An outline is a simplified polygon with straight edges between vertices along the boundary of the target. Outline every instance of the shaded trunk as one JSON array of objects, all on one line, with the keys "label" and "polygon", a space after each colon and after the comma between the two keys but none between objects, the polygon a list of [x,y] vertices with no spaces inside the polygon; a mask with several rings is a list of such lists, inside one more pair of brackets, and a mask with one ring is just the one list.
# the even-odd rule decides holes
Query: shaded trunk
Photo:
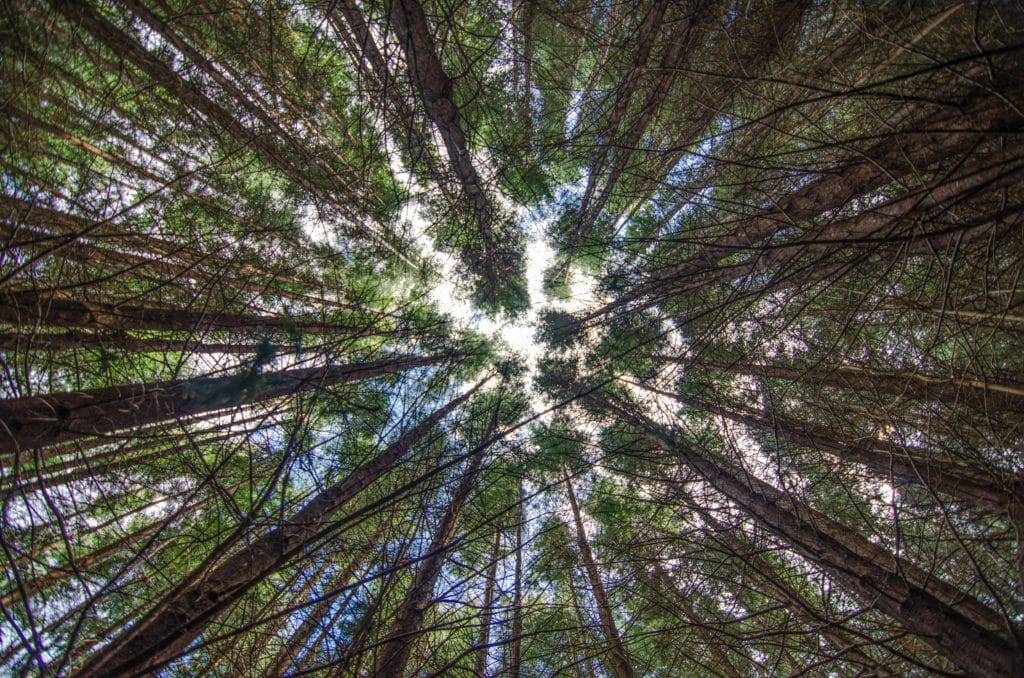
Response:
[{"label": "shaded trunk", "polygon": [[33,290],[6,291],[0,298],[0,322],[21,326],[37,326],[71,328],[91,328],[116,331],[145,330],[192,332],[203,331],[220,331],[286,334],[306,334],[336,336],[392,336],[396,332],[374,329],[371,324],[363,327],[341,325],[308,319],[180,308],[77,300],[54,294],[41,293]]},{"label": "shaded trunk", "polygon": [[576,540],[595,601],[602,627],[602,633],[606,642],[609,663],[616,678],[632,678],[633,672],[629,658],[616,625],[614,618],[600,574],[598,566],[587,538],[579,507],[568,471],[563,469],[564,480],[574,519]]},{"label": "shaded trunk", "polygon": [[336,528],[335,514],[349,501],[387,472],[450,413],[466,401],[482,383],[437,410],[415,427],[402,435],[371,461],[355,469],[345,479],[321,492],[276,529],[251,539],[239,550],[219,565],[194,572],[156,604],[151,612],[98,652],[79,670],[78,676],[131,674],[155,671],[172,659],[202,633],[207,624],[266,577],[289,563],[296,554],[315,545],[325,534]]},{"label": "shaded trunk", "polygon": [[474,666],[474,675],[478,678],[486,678],[486,670],[490,639],[491,624],[493,615],[494,592],[496,583],[497,569],[501,544],[501,530],[496,530],[494,536],[490,558],[490,562],[485,575],[486,580],[482,613],[480,623],[481,628],[476,643],[478,647],[475,657]]},{"label": "shaded trunk", "polygon": [[410,357],[353,364],[288,370],[263,374],[253,373],[220,377],[206,377],[110,387],[38,396],[32,396],[0,401],[0,420],[4,425],[4,435],[0,440],[0,453],[13,453],[57,444],[81,437],[102,435],[164,421],[173,421],[291,395],[300,391],[368,379],[452,360],[450,356]]},{"label": "shaded trunk", "polygon": [[[652,49],[663,28],[663,19],[669,3],[665,0],[653,0],[650,6],[644,8],[646,13],[636,31],[635,50],[631,63],[616,89],[616,97],[594,156],[589,164],[587,183],[582,197],[576,222],[576,232],[566,254],[568,267],[580,243],[590,232],[604,202],[600,200],[592,210],[591,202],[604,171],[604,167],[612,150],[612,142],[616,137],[633,95],[641,83],[641,73],[646,70]],[[614,179],[610,177],[605,184],[605,194],[610,190],[609,183],[614,184]]]},{"label": "shaded trunk", "polygon": [[826,386],[912,399],[926,402],[931,401],[942,402],[954,408],[965,405],[981,411],[1024,412],[1024,385],[991,382],[981,379],[935,376],[915,371],[882,369],[847,365],[815,367],[800,367],[777,364],[758,364],[704,360],[701,364],[737,374],[792,381],[812,387]]},{"label": "shaded trunk", "polygon": [[393,29],[402,47],[411,80],[419,92],[428,116],[437,127],[445,144],[453,171],[459,180],[464,194],[475,217],[482,242],[484,264],[489,283],[497,288],[502,277],[496,266],[498,259],[498,247],[493,230],[493,214],[484,189],[482,180],[474,166],[459,113],[452,96],[453,85],[440,62],[423,8],[417,0],[390,0],[389,15]]},{"label": "shaded trunk", "polygon": [[838,622],[828,619],[814,603],[780,577],[765,558],[744,545],[734,531],[729,529],[709,513],[703,517],[714,533],[714,537],[723,542],[736,556],[744,574],[753,578],[767,595],[785,606],[799,620],[822,636],[836,652],[836,656],[864,667],[880,677],[893,675],[884,666],[858,648],[859,640],[845,631]]},{"label": "shaded trunk", "polygon": [[413,583],[395,614],[394,620],[376,658],[373,675],[383,678],[405,675],[409,658],[425,617],[433,602],[433,591],[450,547],[455,537],[462,511],[476,482],[476,477],[483,460],[483,453],[478,453],[471,461],[459,485],[449,501],[448,507],[436,529],[426,554],[415,575]]},{"label": "shaded trunk", "polygon": [[969,675],[981,677],[995,675],[1018,676],[1024,666],[1024,655],[1009,627],[1009,621],[977,600],[905,560],[894,557],[891,552],[823,514],[797,501],[790,495],[735,467],[707,451],[676,440],[647,418],[598,396],[596,401],[642,433],[659,448],[683,461],[706,482],[739,506],[761,526],[776,535],[791,548],[828,573],[830,577],[898,622],[906,630],[920,637]]},{"label": "shaded trunk", "polygon": [[[328,591],[309,610],[299,627],[292,633],[263,675],[270,677],[282,677],[287,675],[289,669],[309,642],[317,628],[327,621],[327,616],[337,599],[337,592],[345,589],[348,582],[373,552],[369,547],[356,552],[343,570],[329,580]],[[387,523],[384,521],[370,540],[370,544],[376,544],[383,534]],[[339,612],[345,609],[344,601],[339,608]]]},{"label": "shaded trunk", "polygon": [[68,331],[56,333],[26,333],[0,332],[0,350],[13,351],[38,351],[55,352],[85,349],[116,352],[157,353],[179,352],[194,354],[206,353],[241,354],[252,353],[269,348],[278,356],[295,350],[295,346],[286,344],[257,344],[237,342],[214,342],[195,339],[163,339],[141,338],[117,331],[109,332]]},{"label": "shaded trunk", "polygon": [[1024,121],[1015,106],[1007,105],[1005,97],[980,96],[967,102],[955,114],[945,110],[914,122],[863,152],[857,159],[836,167],[779,199],[777,205],[752,216],[739,218],[727,233],[702,246],[699,253],[667,267],[653,275],[651,279],[603,307],[587,315],[585,319],[595,318],[647,296],[679,280],[698,279],[717,268],[722,261],[738,252],[754,248],[778,232],[845,205],[855,198],[943,161],[970,151],[987,136],[1018,129]]},{"label": "shaded trunk", "polygon": [[1011,473],[982,468],[975,463],[940,457],[927,449],[864,436],[850,441],[813,424],[779,413],[766,413],[739,403],[713,404],[700,398],[682,396],[643,385],[635,384],[654,393],[673,398],[687,405],[774,435],[779,439],[827,453],[845,461],[861,464],[881,477],[926,487],[953,498],[971,503],[987,511],[1019,515],[1024,507],[1024,480]]},{"label": "shaded trunk", "polygon": [[707,620],[695,610],[687,595],[679,589],[669,573],[665,570],[660,561],[653,560],[653,575],[647,575],[652,577],[655,591],[661,590],[668,593],[677,606],[683,617],[695,631],[721,670],[721,674],[734,678],[741,678],[741,675],[729,657],[727,651],[720,638],[715,637],[708,627]]},{"label": "shaded trunk", "polygon": [[[432,151],[433,145],[417,124],[414,113],[403,93],[399,90],[397,83],[360,9],[354,0],[339,0],[336,5],[343,18],[341,22],[333,11],[328,15],[337,33],[341,35],[352,57],[353,64],[363,73],[379,85],[394,111],[393,115],[386,119],[399,138],[406,137],[412,170],[422,163],[430,174],[440,177],[441,173],[436,166]],[[441,186],[443,191],[447,185],[442,181]]]},{"label": "shaded trunk", "polygon": [[524,493],[521,481],[518,490],[519,506],[516,522],[516,541],[513,604],[512,612],[513,616],[510,643],[509,678],[520,678],[521,666],[521,643],[523,628],[522,594],[523,584],[523,551],[524,545],[523,532],[525,521],[525,512],[523,508]]}]

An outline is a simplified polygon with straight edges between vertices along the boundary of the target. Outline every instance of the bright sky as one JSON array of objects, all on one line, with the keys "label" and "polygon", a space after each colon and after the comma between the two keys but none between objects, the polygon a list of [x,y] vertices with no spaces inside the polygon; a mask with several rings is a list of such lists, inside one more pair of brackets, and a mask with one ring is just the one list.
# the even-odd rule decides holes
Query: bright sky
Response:
[{"label": "bright sky", "polygon": [[570,282],[571,295],[568,300],[550,300],[543,290],[543,274],[554,262],[554,251],[546,241],[544,233],[550,217],[540,217],[525,208],[519,208],[518,215],[527,236],[525,252],[525,274],[530,302],[529,310],[514,319],[491,317],[475,308],[458,288],[459,266],[456,257],[437,251],[423,230],[417,229],[424,256],[434,258],[442,271],[442,282],[431,292],[431,298],[442,312],[486,335],[502,339],[512,350],[521,354],[526,360],[531,374],[544,351],[544,346],[536,340],[537,321],[539,313],[546,308],[555,308],[569,312],[580,310],[595,298],[596,279],[574,270]]}]

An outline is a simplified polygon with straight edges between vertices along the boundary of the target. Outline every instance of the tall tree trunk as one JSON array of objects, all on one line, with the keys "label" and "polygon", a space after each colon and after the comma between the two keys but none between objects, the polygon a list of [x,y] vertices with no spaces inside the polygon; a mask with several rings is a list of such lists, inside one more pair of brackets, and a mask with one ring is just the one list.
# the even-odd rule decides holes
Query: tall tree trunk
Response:
[{"label": "tall tree trunk", "polygon": [[[328,589],[306,614],[301,624],[290,636],[263,675],[269,678],[280,678],[284,676],[306,646],[316,629],[326,621],[325,617],[337,600],[337,591],[345,586],[372,553],[374,549],[367,547],[356,551],[347,565],[329,580]],[[387,521],[383,521],[368,543],[375,545],[382,536],[387,525]]]},{"label": "tall tree trunk", "polygon": [[52,353],[82,349],[96,349],[117,352],[156,353],[179,352],[193,354],[241,354],[254,353],[266,347],[272,349],[276,355],[286,354],[295,350],[295,346],[281,343],[275,344],[265,344],[207,341],[199,339],[167,339],[139,338],[123,332],[109,332],[68,331],[53,333],[26,333],[0,332],[0,350],[13,351],[43,351]]},{"label": "tall tree trunk", "polygon": [[706,482],[739,506],[758,523],[849,590],[892,617],[908,631],[919,636],[969,675],[981,677],[994,675],[1017,676],[1024,670],[1024,654],[1018,644],[1012,623],[983,604],[907,561],[896,558],[887,550],[821,513],[797,501],[790,495],[750,475],[703,449],[678,441],[646,417],[597,395],[594,400],[640,432],[666,453],[678,457]]},{"label": "tall tree trunk", "polygon": [[474,669],[474,677],[479,678],[486,678],[486,670],[489,651],[490,635],[493,612],[494,594],[496,583],[498,561],[500,554],[502,532],[500,529],[495,531],[490,557],[490,561],[485,574],[486,579],[482,612],[480,622],[480,629],[476,644],[478,648],[475,654]]},{"label": "tall tree trunk", "polygon": [[843,629],[841,623],[827,618],[815,604],[779,576],[769,562],[761,555],[746,547],[737,534],[709,513],[703,518],[711,529],[715,539],[723,542],[728,550],[734,553],[743,572],[756,581],[763,592],[785,606],[798,619],[821,635],[837,653],[836,657],[841,657],[866,668],[881,678],[892,675],[881,663],[858,648],[858,640]]},{"label": "tall tree trunk", "polygon": [[512,613],[513,614],[510,643],[509,678],[520,678],[521,668],[521,643],[523,628],[522,594],[523,590],[523,552],[524,546],[523,532],[525,524],[525,511],[523,507],[524,495],[524,489],[520,480],[518,491],[519,508],[516,514],[516,539],[514,585]]},{"label": "tall tree trunk", "polygon": [[255,537],[219,565],[195,572],[167,594],[147,615],[94,655],[78,672],[78,676],[131,674],[155,671],[172,659],[202,633],[208,623],[267,576],[289,563],[296,554],[313,545],[327,532],[332,531],[332,518],[345,504],[388,471],[449,414],[471,397],[484,382],[480,382],[466,393],[436,410],[419,424],[402,435],[371,461],[353,470],[345,479],[321,492],[280,526],[261,536]]},{"label": "tall tree trunk", "polygon": [[395,613],[395,617],[375,661],[373,675],[382,678],[405,675],[409,658],[427,612],[433,603],[433,591],[450,547],[455,537],[462,511],[476,483],[476,478],[483,460],[483,453],[478,453],[470,462],[459,485],[451,497],[446,511],[437,526],[425,556],[403,601]]},{"label": "tall tree trunk", "polygon": [[[411,106],[397,85],[397,81],[380,50],[365,18],[355,0],[338,0],[337,6],[344,20],[339,20],[335,12],[330,12],[328,16],[337,33],[342,36],[357,68],[381,87],[395,113],[388,119],[398,138],[406,137],[411,164],[413,171],[421,162],[432,176],[441,177],[441,171],[436,166],[433,150],[433,144],[423,132],[418,124]],[[447,188],[447,182],[439,181],[443,191]]]},{"label": "tall tree trunk", "polygon": [[940,457],[936,452],[926,449],[863,436],[857,437],[855,442],[839,438],[821,428],[778,412],[761,412],[741,403],[713,404],[705,399],[679,395],[642,384],[628,382],[658,395],[667,396],[687,405],[774,435],[779,439],[820,451],[844,460],[860,464],[882,477],[926,487],[936,492],[974,505],[984,510],[1021,516],[1024,509],[1024,480],[1012,473],[983,468],[976,463]]},{"label": "tall tree trunk", "polygon": [[721,674],[733,678],[741,678],[741,675],[728,655],[727,648],[723,646],[721,638],[714,635],[708,628],[708,620],[698,613],[685,593],[680,590],[671,576],[664,568],[661,562],[654,558],[653,563],[653,574],[645,573],[643,561],[637,569],[648,577],[652,579],[651,583],[656,593],[667,592],[677,606],[683,617],[695,631],[708,651],[714,659]]},{"label": "tall tree trunk", "polygon": [[616,678],[633,678],[633,671],[629,658],[616,625],[614,618],[600,574],[598,566],[587,538],[579,507],[568,470],[563,468],[564,481],[574,518],[576,540],[595,600],[607,648],[609,662]]},{"label": "tall tree trunk", "polygon": [[641,74],[646,68],[652,50],[663,28],[663,19],[669,3],[665,0],[652,0],[650,5],[639,7],[645,14],[637,29],[634,40],[635,50],[630,64],[615,90],[615,99],[606,124],[589,165],[587,181],[581,200],[573,237],[566,254],[568,266],[582,241],[589,234],[604,202],[602,201],[591,210],[591,201],[604,172],[604,167],[612,150],[612,144],[618,133],[619,127],[625,116],[632,97],[642,81]]},{"label": "tall tree trunk", "polygon": [[437,127],[445,144],[453,171],[459,180],[464,194],[475,216],[482,243],[485,270],[488,281],[493,287],[498,287],[503,277],[498,268],[498,245],[493,229],[493,214],[484,189],[483,183],[472,160],[459,112],[452,97],[453,84],[445,72],[439,59],[426,17],[418,0],[389,0],[389,15],[393,29],[403,49],[411,80],[420,93],[428,116]]},{"label": "tall tree trunk", "polygon": [[[300,147],[281,147],[279,136],[246,127],[235,114],[212,99],[201,88],[182,77],[164,61],[147,50],[130,34],[120,29],[88,3],[75,3],[63,1],[56,3],[57,10],[64,14],[71,23],[80,25],[115,54],[133,64],[186,106],[200,113],[211,122],[217,125],[243,145],[252,145],[267,160],[303,189],[337,207],[347,214],[355,216],[350,204],[339,198],[343,195],[358,203],[363,202],[359,192],[344,184],[341,176],[324,165],[311,150]],[[310,178],[318,174],[329,177],[335,184],[330,191]],[[291,151],[299,162],[311,165],[319,171],[308,172],[288,156]],[[366,219],[354,219],[354,223],[363,223]],[[372,207],[366,207],[367,213],[372,213]],[[363,228],[370,229],[367,223]]]},{"label": "tall tree trunk", "polygon": [[882,369],[849,365],[810,367],[798,367],[781,364],[734,362],[704,360],[701,364],[737,374],[798,382],[812,387],[823,386],[856,390],[924,401],[938,401],[953,407],[969,406],[980,411],[1024,412],[1024,385],[1012,383],[997,383],[982,379],[936,376],[918,371]]},{"label": "tall tree trunk", "polygon": [[429,365],[436,365],[451,360],[450,356],[407,357],[353,364],[288,370],[268,373],[199,378],[100,388],[81,391],[19,398],[0,401],[0,421],[5,426],[0,440],[0,454],[49,446],[87,436],[102,435],[158,422],[186,418],[291,395],[302,390],[363,380]]},{"label": "tall tree trunk", "polygon": [[982,95],[966,102],[954,113],[944,110],[913,122],[848,162],[781,197],[776,206],[750,217],[740,217],[727,233],[702,246],[699,253],[655,272],[649,280],[587,315],[584,320],[603,316],[623,306],[640,300],[680,280],[698,279],[717,268],[722,261],[740,251],[753,249],[779,231],[841,207],[858,196],[866,194],[901,178],[972,150],[985,136],[1014,131],[1024,123],[1017,107],[1007,104],[1005,96]]},{"label": "tall tree trunk", "polygon": [[68,298],[57,294],[50,295],[32,290],[18,290],[0,294],[0,322],[21,326],[37,326],[71,328],[92,328],[121,331],[147,330],[191,332],[202,331],[240,331],[281,334],[291,333],[337,336],[378,336],[395,334],[394,330],[378,330],[370,323],[363,327],[337,324],[305,318],[278,317],[222,311],[197,310],[164,306],[147,306],[124,303],[113,304],[101,301],[85,301]]}]

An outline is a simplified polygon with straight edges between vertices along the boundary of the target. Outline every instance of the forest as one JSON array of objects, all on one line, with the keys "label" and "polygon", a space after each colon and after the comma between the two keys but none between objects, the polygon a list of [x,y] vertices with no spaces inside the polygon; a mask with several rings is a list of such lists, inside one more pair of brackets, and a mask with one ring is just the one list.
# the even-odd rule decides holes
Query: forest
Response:
[{"label": "forest", "polygon": [[0,674],[15,676],[414,676],[618,678],[712,676],[1024,676],[1024,3],[1014,0],[9,0],[0,3],[0,553]]}]

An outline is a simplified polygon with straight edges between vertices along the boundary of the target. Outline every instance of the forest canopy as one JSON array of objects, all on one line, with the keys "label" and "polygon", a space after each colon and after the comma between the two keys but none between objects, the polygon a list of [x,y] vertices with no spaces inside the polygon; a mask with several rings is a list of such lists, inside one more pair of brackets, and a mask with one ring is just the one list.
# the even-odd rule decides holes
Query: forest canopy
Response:
[{"label": "forest canopy", "polygon": [[1020,3],[797,0],[251,0],[11,0],[0,12],[0,479],[0,674],[35,676],[820,676],[1023,676],[1024,665],[1024,7]]}]

